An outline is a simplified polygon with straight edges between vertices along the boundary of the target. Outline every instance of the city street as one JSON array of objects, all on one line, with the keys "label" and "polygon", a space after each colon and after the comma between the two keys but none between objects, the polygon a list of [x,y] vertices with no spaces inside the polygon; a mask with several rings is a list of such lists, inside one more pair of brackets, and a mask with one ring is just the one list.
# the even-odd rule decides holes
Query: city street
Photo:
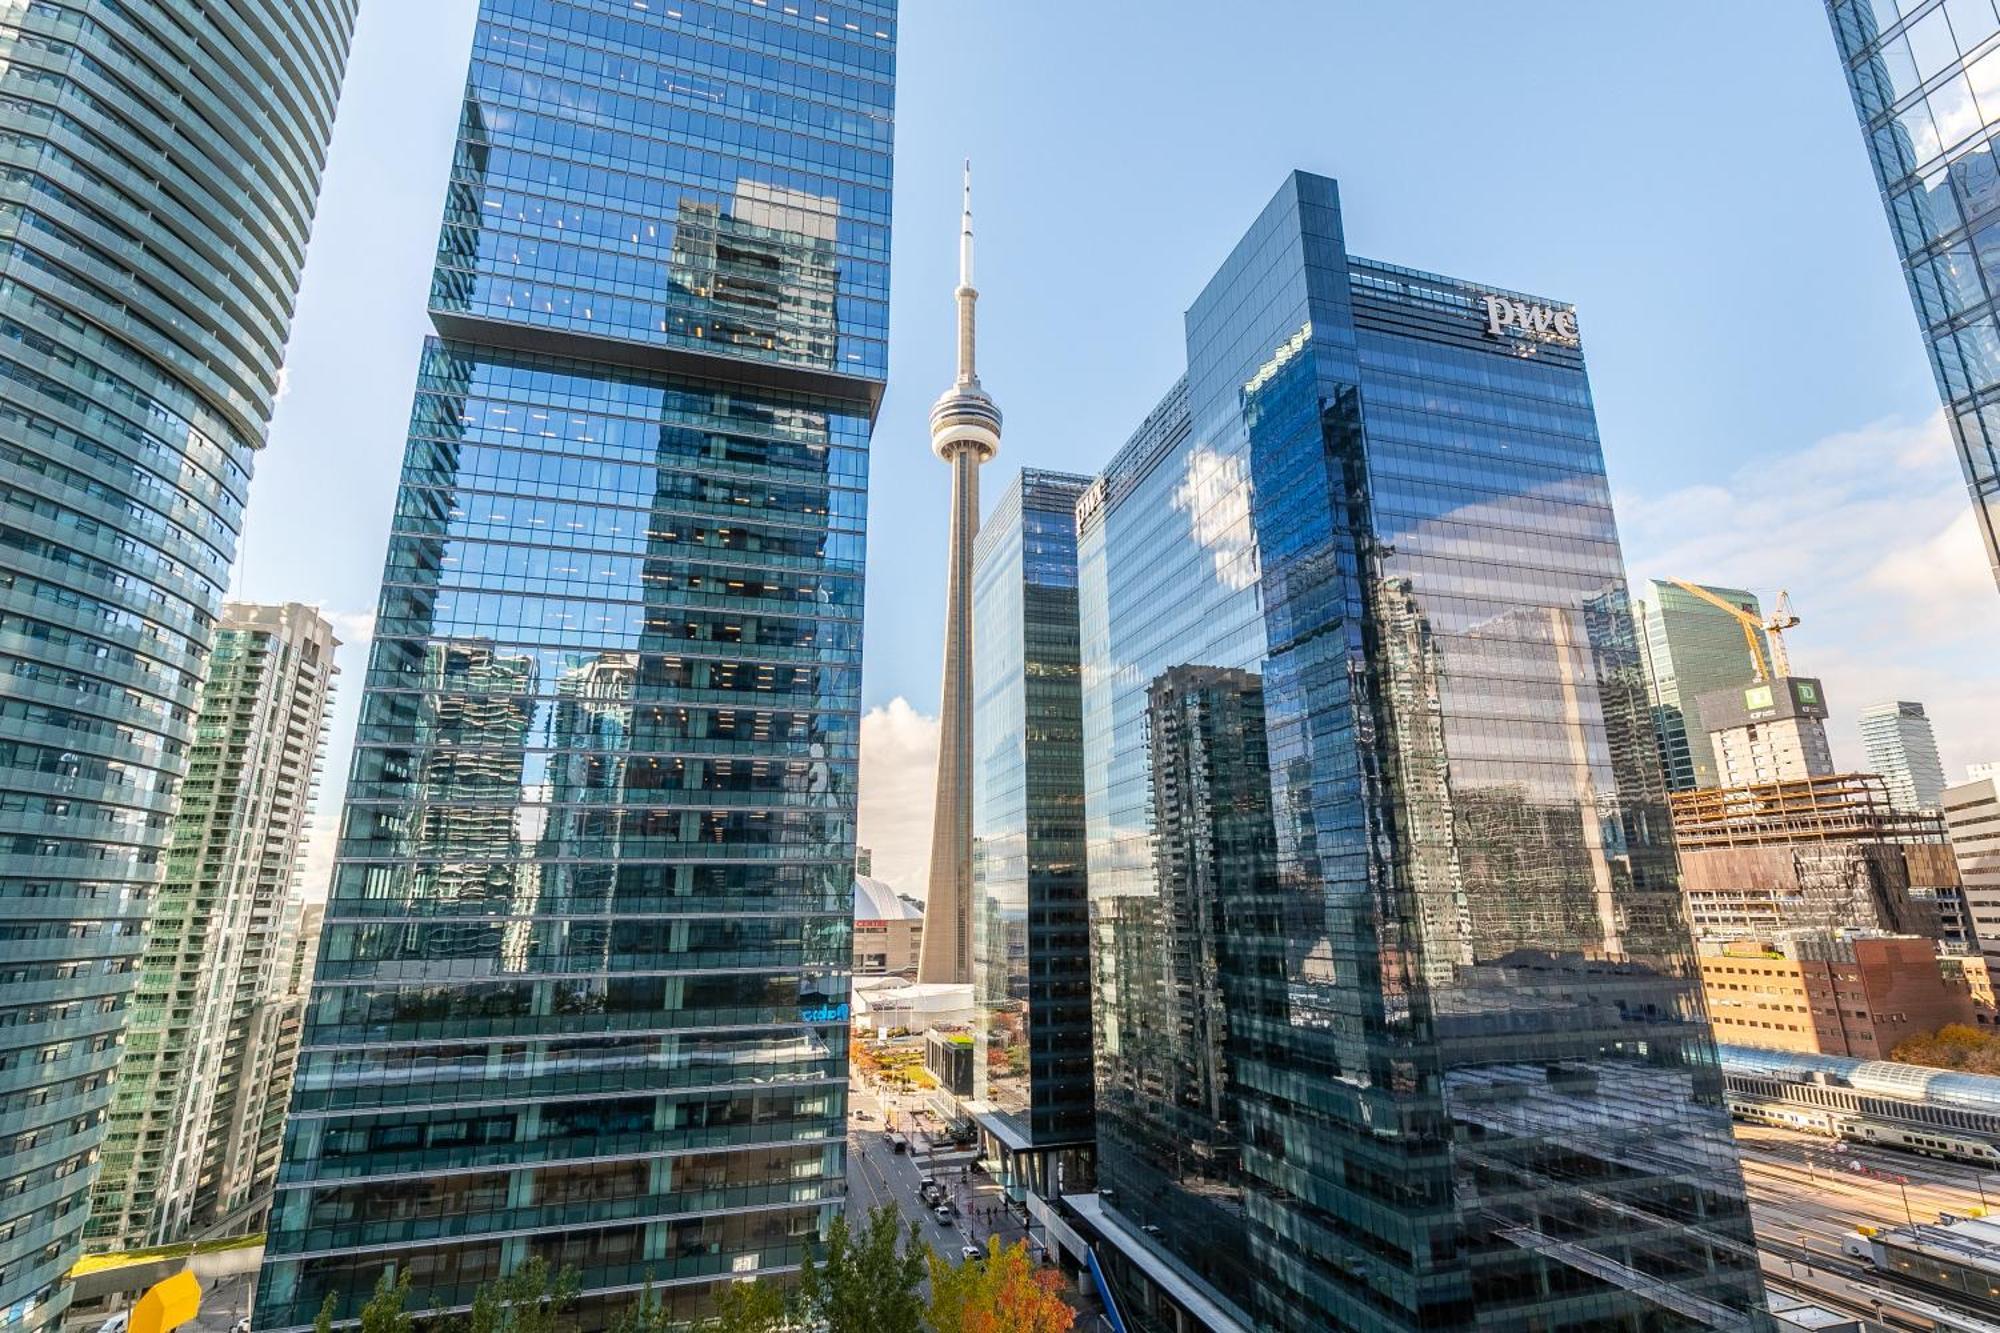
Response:
[{"label": "city street", "polygon": [[[872,1090],[858,1080],[852,1085],[848,1177],[851,1211],[857,1218],[884,1204],[894,1204],[908,1221],[918,1223],[921,1238],[940,1253],[956,1259],[965,1244],[985,1247],[989,1236],[997,1234],[1008,1244],[1024,1238],[1028,1233],[1018,1214],[1009,1214],[996,1184],[961,1161],[937,1167],[930,1166],[930,1139],[918,1126],[922,1095]],[[934,1177],[960,1212],[953,1224],[941,1223],[918,1195],[920,1181],[928,1174]],[[896,1129],[909,1137],[910,1151],[898,1154],[885,1139],[885,1114],[893,1112]]]}]

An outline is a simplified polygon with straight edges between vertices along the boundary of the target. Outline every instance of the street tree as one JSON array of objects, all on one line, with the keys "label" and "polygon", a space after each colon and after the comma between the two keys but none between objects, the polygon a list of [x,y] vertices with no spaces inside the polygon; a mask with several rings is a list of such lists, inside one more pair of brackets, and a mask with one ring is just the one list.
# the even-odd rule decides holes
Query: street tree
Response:
[{"label": "street tree", "polygon": [[807,1257],[798,1285],[798,1318],[808,1326],[826,1329],[826,1333],[924,1333],[924,1305],[920,1292],[933,1256],[913,1223],[904,1232],[893,1205],[874,1208],[859,1229],[851,1228],[845,1214],[835,1217],[821,1258]]},{"label": "street tree", "polygon": [[476,1292],[468,1315],[451,1322],[465,1333],[569,1333],[575,1326],[574,1310],[580,1289],[580,1276],[575,1268],[553,1269],[545,1259],[536,1255],[497,1280],[483,1284]]},{"label": "street tree", "polygon": [[998,1237],[992,1237],[985,1258],[955,1265],[934,1255],[930,1258],[931,1298],[927,1313],[934,1333],[1070,1333],[1076,1312],[1062,1299],[1063,1281],[1054,1270],[1040,1267],[1030,1258],[1025,1240],[1003,1249]]}]

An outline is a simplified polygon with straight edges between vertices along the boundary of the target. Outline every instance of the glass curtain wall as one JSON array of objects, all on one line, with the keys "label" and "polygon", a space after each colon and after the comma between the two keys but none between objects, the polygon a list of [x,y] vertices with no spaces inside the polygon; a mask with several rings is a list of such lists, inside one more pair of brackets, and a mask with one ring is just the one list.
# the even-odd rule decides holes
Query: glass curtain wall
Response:
[{"label": "glass curtain wall", "polygon": [[2000,14],[1992,0],[1826,0],[1841,59],[1961,458],[1989,559],[2000,578],[2000,369],[2000,306],[2000,169],[1996,169],[1995,136],[2000,130]]},{"label": "glass curtain wall", "polygon": [[[1083,820],[1081,706],[1076,587],[1075,504],[1090,478],[1027,469],[982,526],[975,558],[974,870],[975,1104],[982,1114],[1000,1118],[1007,1142],[1040,1149],[1088,1144],[1093,1124]],[[1008,1152],[1009,1187],[1048,1195],[1057,1184],[1039,1152]],[[1087,1155],[1071,1157],[1063,1186],[1078,1190],[1088,1182]]]},{"label": "glass curtain wall", "polygon": [[1766,1328],[1760,1279],[1714,1051],[1699,995],[1602,458],[1572,313],[1545,300],[1348,257],[1334,182],[1293,175],[1187,315],[1189,373],[1080,503],[1079,561],[1100,1172],[1106,1207],[1156,1262],[1203,1280],[1252,1327],[1284,1330],[1545,1327]]},{"label": "glass curtain wall", "polygon": [[579,1270],[588,1322],[603,1322],[648,1286],[676,1320],[704,1315],[721,1281],[792,1270],[844,1200],[846,1060],[868,443],[885,367],[895,16],[890,0],[790,8],[738,0],[641,6],[607,0],[484,0],[430,298],[438,336],[424,349],[344,817],[258,1297],[259,1328],[306,1328],[328,1296],[350,1318],[384,1271],[411,1276],[414,1309],[451,1309],[533,1256]]},{"label": "glass curtain wall", "polygon": [[[198,695],[239,536],[255,453],[265,442],[355,16],[356,0],[38,0],[0,5],[0,256],[0,499],[0,674],[10,683],[0,706],[0,1175],[0,1326],[34,1332],[59,1325],[70,1300],[63,1276],[79,1258],[119,1057],[195,730]],[[164,1138],[137,1148],[147,1171],[170,1163]]]}]

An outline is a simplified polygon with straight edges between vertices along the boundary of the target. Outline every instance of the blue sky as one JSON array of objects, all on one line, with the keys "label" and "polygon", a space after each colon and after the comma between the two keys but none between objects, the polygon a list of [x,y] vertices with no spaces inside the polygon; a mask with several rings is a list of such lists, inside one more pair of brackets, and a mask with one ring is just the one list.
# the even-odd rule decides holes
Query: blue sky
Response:
[{"label": "blue sky", "polygon": [[[1023,464],[1095,471],[1182,367],[1181,312],[1287,171],[1298,166],[1340,178],[1350,246],[1359,254],[1544,294],[1577,304],[1631,570],[1790,592],[1805,625],[1792,638],[1796,669],[1826,678],[1839,759],[1858,767],[1852,713],[1878,697],[1922,698],[1935,716],[1949,771],[2000,754],[2000,602],[1972,541],[1966,502],[1821,8],[1810,0],[1689,0],[1685,3],[1279,0],[1223,6],[1174,0],[905,0],[901,38],[891,387],[875,437],[872,494],[863,834],[899,887],[920,886],[937,691],[947,476],[927,450],[927,406],[949,380],[959,161],[974,158],[980,251],[982,377],[1008,415],[1004,450],[985,475],[992,494]],[[289,357],[288,387],[253,489],[237,595],[321,603],[352,642],[323,811],[339,799],[421,337],[428,276],[475,0],[377,0],[364,5]]]}]

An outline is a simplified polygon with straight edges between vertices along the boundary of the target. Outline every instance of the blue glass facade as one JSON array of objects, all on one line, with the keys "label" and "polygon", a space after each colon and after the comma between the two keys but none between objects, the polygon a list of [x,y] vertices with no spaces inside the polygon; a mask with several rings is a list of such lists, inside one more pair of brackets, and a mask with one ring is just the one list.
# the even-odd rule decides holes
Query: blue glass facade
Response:
[{"label": "blue glass facade", "polygon": [[0,9],[0,490],[7,513],[0,532],[0,830],[0,1329],[55,1327],[70,1300],[60,1278],[78,1257],[133,987],[194,735],[198,693],[239,533],[253,459],[268,426],[355,13],[355,0],[41,0]]},{"label": "blue glass facade", "polygon": [[2000,313],[2000,166],[1996,166],[1995,134],[2000,134],[2000,14],[1992,0],[1826,0],[1838,47],[1939,387],[1961,455],[1989,560],[2000,574]]},{"label": "blue glass facade", "polygon": [[[1079,587],[1100,1174],[1105,1206],[1148,1241],[1148,1260],[1196,1277],[1258,1329],[1764,1328],[1761,1286],[1685,920],[1615,527],[1574,314],[1550,301],[1349,257],[1333,181],[1293,175],[1187,314],[1188,373],[1079,503]],[[1128,1317],[1158,1327],[1154,1289],[1132,1289]]]},{"label": "blue glass facade", "polygon": [[430,301],[439,337],[424,350],[342,829],[258,1297],[259,1328],[308,1327],[329,1292],[349,1317],[384,1270],[411,1275],[416,1309],[462,1307],[480,1284],[534,1256],[579,1269],[590,1321],[650,1286],[677,1318],[704,1314],[719,1280],[791,1270],[842,1200],[856,759],[868,440],[883,386],[895,17],[889,0],[794,9],[748,0],[644,6],[606,0],[484,0]]},{"label": "blue glass facade", "polygon": [[1065,1154],[1064,1187],[1080,1189],[1089,1181],[1087,1146],[1094,1133],[1084,832],[1080,666],[1078,640],[1075,505],[1091,478],[1027,469],[1001,498],[980,531],[974,565],[973,934],[975,1025],[974,1107],[993,1142],[1004,1186],[1050,1196],[1056,1184],[1051,1150],[1086,1148]]}]

